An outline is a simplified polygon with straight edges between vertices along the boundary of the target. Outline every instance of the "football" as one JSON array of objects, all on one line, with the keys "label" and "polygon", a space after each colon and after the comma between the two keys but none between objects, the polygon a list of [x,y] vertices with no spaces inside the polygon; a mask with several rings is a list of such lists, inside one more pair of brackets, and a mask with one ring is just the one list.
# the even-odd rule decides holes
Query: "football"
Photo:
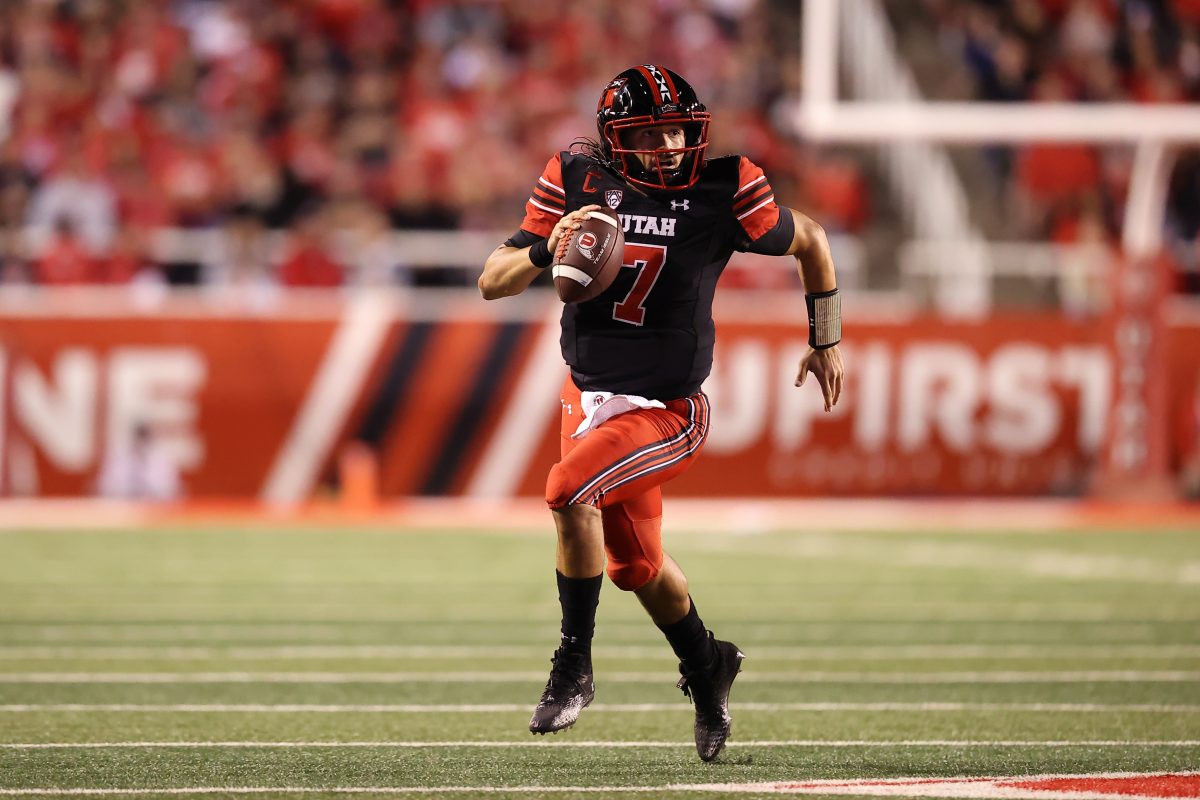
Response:
[{"label": "football", "polygon": [[570,231],[561,237],[556,249],[552,271],[555,288],[561,300],[567,303],[579,303],[595,298],[611,285],[620,269],[623,258],[624,240],[621,225],[615,213],[607,209],[589,211],[579,229]]}]

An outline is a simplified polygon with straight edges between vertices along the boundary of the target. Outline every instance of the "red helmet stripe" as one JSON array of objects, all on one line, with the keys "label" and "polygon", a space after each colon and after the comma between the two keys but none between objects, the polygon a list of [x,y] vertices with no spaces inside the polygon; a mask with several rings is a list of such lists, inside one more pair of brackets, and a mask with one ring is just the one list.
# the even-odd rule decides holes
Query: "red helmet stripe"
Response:
[{"label": "red helmet stripe", "polygon": [[679,103],[679,95],[669,72],[665,68],[657,67],[657,69],[662,75],[666,82],[671,94],[671,102],[675,103]]},{"label": "red helmet stripe", "polygon": [[614,101],[616,90],[613,86],[608,86],[605,90],[597,106],[597,112],[606,109],[611,109]]},{"label": "red helmet stripe", "polygon": [[667,98],[662,93],[658,82],[653,76],[646,66],[638,66],[637,69],[645,78],[649,86],[658,92],[659,98],[659,102],[655,105],[660,105],[666,102]]}]

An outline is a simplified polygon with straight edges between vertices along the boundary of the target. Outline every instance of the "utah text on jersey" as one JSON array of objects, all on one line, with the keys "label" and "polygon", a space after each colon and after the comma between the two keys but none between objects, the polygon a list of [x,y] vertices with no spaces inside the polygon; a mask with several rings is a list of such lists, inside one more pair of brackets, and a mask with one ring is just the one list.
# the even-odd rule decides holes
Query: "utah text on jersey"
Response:
[{"label": "utah text on jersey", "polygon": [[676,217],[661,217],[642,215],[622,214],[617,214],[622,223],[624,233],[642,234],[665,237],[675,237],[675,231]]}]

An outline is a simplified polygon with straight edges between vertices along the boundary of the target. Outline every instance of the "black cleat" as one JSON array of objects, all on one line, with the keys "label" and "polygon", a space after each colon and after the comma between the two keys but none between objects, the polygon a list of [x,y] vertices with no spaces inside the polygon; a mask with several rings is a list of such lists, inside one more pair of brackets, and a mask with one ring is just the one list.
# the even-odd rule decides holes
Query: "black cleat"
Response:
[{"label": "black cleat", "polygon": [[677,685],[691,700],[695,707],[695,743],[700,758],[706,762],[714,760],[724,748],[730,734],[732,721],[728,707],[731,687],[745,656],[733,643],[714,639],[713,643],[716,655],[711,667],[706,670],[689,671],[684,663],[680,663],[681,678]]},{"label": "black cleat", "polygon": [[554,733],[572,726],[577,720],[582,710],[592,702],[595,692],[590,655],[570,652],[560,647],[552,657],[552,667],[547,685],[533,713],[529,726],[531,733],[538,734]]}]

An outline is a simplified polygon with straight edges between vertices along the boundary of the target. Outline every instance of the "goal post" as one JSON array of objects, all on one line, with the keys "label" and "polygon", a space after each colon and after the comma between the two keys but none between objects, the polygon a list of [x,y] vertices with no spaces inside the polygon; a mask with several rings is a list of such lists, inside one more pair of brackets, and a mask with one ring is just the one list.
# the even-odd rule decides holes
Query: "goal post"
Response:
[{"label": "goal post", "polygon": [[[1121,231],[1121,258],[1112,279],[1113,299],[1108,335],[1113,367],[1112,398],[1108,440],[1094,487],[1097,494],[1159,499],[1169,493],[1166,372],[1166,332],[1162,322],[1168,281],[1162,256],[1168,187],[1177,149],[1200,142],[1200,107],[1193,105],[1147,105],[1132,103],[1012,103],[924,101],[908,84],[877,68],[874,75],[858,75],[839,92],[839,73],[851,67],[863,68],[864,59],[889,57],[872,50],[845,52],[855,37],[881,29],[885,16],[879,0],[803,0],[801,36],[802,96],[792,118],[798,135],[810,141],[889,148],[916,142],[939,145],[1011,145],[1056,142],[1132,146],[1134,154]],[[908,89],[908,97],[894,91],[897,87]]]},{"label": "goal post", "polygon": [[885,143],[920,140],[962,144],[1003,143],[1017,144],[1034,141],[1113,143],[1162,142],[1196,142],[1200,136],[1200,111],[1186,106],[1157,106],[1128,103],[1034,103],[960,102],[938,101],[923,102],[839,101],[828,102],[802,102],[797,110],[796,128],[814,139],[854,143]]}]

